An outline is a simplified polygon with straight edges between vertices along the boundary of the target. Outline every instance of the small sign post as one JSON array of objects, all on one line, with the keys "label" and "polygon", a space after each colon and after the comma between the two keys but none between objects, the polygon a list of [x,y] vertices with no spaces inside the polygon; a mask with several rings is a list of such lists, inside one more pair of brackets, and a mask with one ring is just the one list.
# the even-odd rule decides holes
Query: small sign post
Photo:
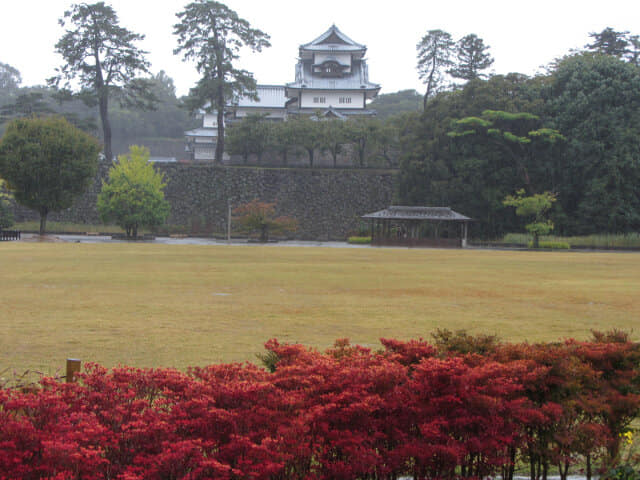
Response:
[{"label": "small sign post", "polygon": [[76,381],[75,375],[81,371],[81,359],[76,359],[68,358],[66,362],[66,382],[71,383]]}]

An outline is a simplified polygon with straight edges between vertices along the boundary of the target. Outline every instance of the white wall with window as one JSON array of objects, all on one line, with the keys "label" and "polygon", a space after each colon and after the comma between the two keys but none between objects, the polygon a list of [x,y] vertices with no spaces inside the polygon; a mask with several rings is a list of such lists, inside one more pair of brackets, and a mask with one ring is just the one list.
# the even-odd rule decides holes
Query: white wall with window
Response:
[{"label": "white wall with window", "polygon": [[362,109],[364,104],[364,92],[352,91],[323,92],[313,91],[302,92],[301,99],[301,108],[327,108],[330,106],[340,109]]}]

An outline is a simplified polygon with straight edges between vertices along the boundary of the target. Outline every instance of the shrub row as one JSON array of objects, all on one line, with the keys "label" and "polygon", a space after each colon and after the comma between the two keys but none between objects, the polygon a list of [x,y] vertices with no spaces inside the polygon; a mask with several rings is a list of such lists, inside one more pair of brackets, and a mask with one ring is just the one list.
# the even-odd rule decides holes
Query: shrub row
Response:
[{"label": "shrub row", "polygon": [[372,240],[370,236],[351,236],[349,237],[348,238],[348,243],[351,244],[370,244]]},{"label": "shrub row", "polygon": [[405,474],[417,478],[484,478],[498,474],[511,480],[518,461],[530,466],[535,479],[546,475],[552,465],[558,466],[564,478],[573,462],[587,462],[590,476],[591,461],[608,468],[617,462],[622,434],[639,410],[639,348],[622,335],[600,335],[592,342],[569,341],[559,344],[501,344],[491,337],[474,337],[449,333],[436,336],[437,342],[382,340],[383,350],[376,352],[341,341],[323,354],[301,346],[268,341],[263,359],[268,370],[249,364],[214,365],[182,372],[170,369],[144,370],[124,367],[111,370],[90,364],[78,384],[63,384],[45,378],[38,389],[0,391],[0,479],[113,479],[395,479]]}]

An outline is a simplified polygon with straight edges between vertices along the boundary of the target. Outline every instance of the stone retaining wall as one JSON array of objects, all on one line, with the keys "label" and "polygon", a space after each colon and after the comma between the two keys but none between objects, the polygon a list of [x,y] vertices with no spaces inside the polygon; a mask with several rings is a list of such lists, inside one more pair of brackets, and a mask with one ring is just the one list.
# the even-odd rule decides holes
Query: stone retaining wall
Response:
[{"label": "stone retaining wall", "polygon": [[[171,213],[168,224],[182,226],[185,231],[192,233],[225,233],[228,204],[230,199],[232,207],[257,199],[268,202],[276,202],[278,214],[296,218],[299,226],[295,238],[316,240],[343,239],[362,224],[361,215],[383,208],[391,204],[395,185],[395,174],[393,170],[354,169],[335,169],[234,167],[192,164],[156,164],[157,169],[165,173],[168,183],[165,194],[171,205]],[[102,164],[99,176],[86,194],[76,200],[73,207],[63,212],[51,214],[48,220],[95,224],[100,224],[96,208],[96,197],[109,168]],[[16,221],[38,218],[34,212],[16,206]]]}]

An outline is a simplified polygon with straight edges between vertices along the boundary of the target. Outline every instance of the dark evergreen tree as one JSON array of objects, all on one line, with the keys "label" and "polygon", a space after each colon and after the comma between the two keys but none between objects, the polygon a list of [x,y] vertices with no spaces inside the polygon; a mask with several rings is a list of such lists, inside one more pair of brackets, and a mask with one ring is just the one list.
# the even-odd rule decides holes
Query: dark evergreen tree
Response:
[{"label": "dark evergreen tree", "polygon": [[493,64],[494,60],[488,52],[489,46],[485,45],[483,39],[474,34],[469,34],[457,41],[455,48],[457,60],[454,65],[448,72],[453,77],[468,81],[473,79],[486,77],[487,75],[481,72],[488,68]]},{"label": "dark evergreen tree", "polygon": [[[481,116],[483,111],[492,109],[515,113],[525,111],[539,116],[544,108],[540,93],[544,84],[543,79],[530,79],[523,75],[511,74],[506,76],[496,75],[485,81],[478,79],[472,80],[456,91],[440,93],[433,98],[422,115],[407,118],[399,128],[400,166],[397,197],[400,203],[410,205],[449,206],[477,220],[471,226],[473,236],[496,238],[519,227],[519,219],[502,204],[504,197],[523,185],[522,177],[513,161],[495,146],[479,143],[473,147],[461,144],[448,135],[452,128],[452,120],[470,116]],[[526,135],[528,127],[536,127],[537,121],[534,125],[521,125],[521,132]],[[538,183],[538,169],[532,173]]]},{"label": "dark evergreen tree", "polygon": [[440,90],[444,82],[445,74],[447,70],[452,64],[451,58],[455,44],[450,34],[442,30],[437,29],[428,31],[416,46],[417,50],[417,57],[418,61],[417,66],[419,77],[426,85],[426,91],[423,98],[423,106],[426,110],[427,101],[436,93]]},{"label": "dark evergreen tree", "polygon": [[593,43],[584,46],[591,51],[607,55],[612,55],[620,58],[627,54],[629,45],[628,31],[615,31],[612,27],[607,27],[600,32],[592,32],[588,35],[594,39]]},{"label": "dark evergreen tree", "polygon": [[153,108],[156,101],[150,91],[150,84],[146,79],[136,78],[136,74],[148,72],[149,63],[145,58],[146,53],[135,46],[136,42],[144,39],[144,35],[134,33],[119,25],[119,20],[113,8],[102,2],[91,4],[74,4],[58,22],[63,26],[70,26],[56,45],[56,52],[62,56],[65,62],[58,70],[58,74],[50,79],[50,84],[59,87],[63,80],[65,89],[70,89],[73,80],[77,80],[81,88],[77,95],[90,106],[98,106],[102,127],[105,156],[110,162],[113,158],[112,147],[112,130],[109,113],[109,101],[115,95],[122,104],[143,108]]},{"label": "dark evergreen tree", "polygon": [[256,96],[256,83],[251,73],[245,70],[239,69],[234,64],[239,57],[240,48],[247,47],[258,52],[269,45],[269,35],[257,29],[251,28],[250,24],[222,3],[210,0],[198,0],[188,4],[183,11],[177,14],[180,22],[174,26],[174,33],[178,38],[178,47],[173,53],[183,55],[185,60],[195,60],[197,70],[201,77],[196,86],[191,89],[186,104],[193,111],[203,108],[208,112],[216,112],[218,130],[215,161],[220,162],[224,151],[224,116],[226,105],[241,95]]},{"label": "dark evergreen tree", "polygon": [[566,162],[560,182],[558,201],[566,217],[562,222],[555,221],[567,232],[576,233],[621,232],[638,231],[640,227],[640,113],[640,68],[610,55],[596,55],[585,53],[566,58],[559,63],[551,78],[549,113],[555,128],[561,131],[568,139]]}]

